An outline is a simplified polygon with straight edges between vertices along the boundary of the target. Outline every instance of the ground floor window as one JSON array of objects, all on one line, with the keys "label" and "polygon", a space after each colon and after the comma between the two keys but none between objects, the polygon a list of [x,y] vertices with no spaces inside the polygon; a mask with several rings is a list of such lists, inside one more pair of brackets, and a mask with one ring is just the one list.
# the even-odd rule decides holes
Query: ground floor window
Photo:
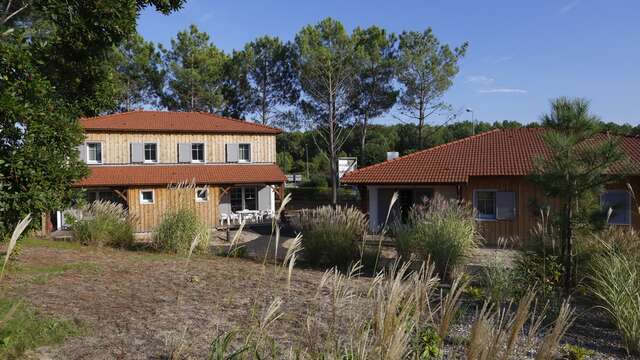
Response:
[{"label": "ground floor window", "polygon": [[140,203],[143,204],[153,204],[154,202],[154,191],[152,190],[141,190],[140,193]]},{"label": "ground floor window", "polygon": [[618,225],[629,225],[631,221],[631,200],[629,192],[625,190],[610,190],[604,192],[601,197],[601,203],[604,209],[607,213],[607,220],[609,224]]},{"label": "ground floor window", "polygon": [[231,189],[230,197],[231,209],[234,212],[242,210],[257,210],[257,193],[255,185],[250,187],[235,187]]},{"label": "ground floor window", "polygon": [[196,201],[199,202],[206,202],[208,201],[209,191],[208,193],[208,188],[196,188]]},{"label": "ground floor window", "polygon": [[476,190],[474,194],[474,207],[477,212],[477,219],[496,219],[496,190]]}]

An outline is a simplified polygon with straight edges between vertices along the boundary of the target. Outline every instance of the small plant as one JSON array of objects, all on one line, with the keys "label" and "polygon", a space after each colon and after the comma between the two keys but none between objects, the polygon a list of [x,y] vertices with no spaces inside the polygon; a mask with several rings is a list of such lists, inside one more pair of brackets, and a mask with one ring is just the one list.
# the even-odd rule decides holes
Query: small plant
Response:
[{"label": "small plant", "polygon": [[480,273],[480,281],[484,289],[486,298],[495,304],[500,305],[512,300],[516,292],[517,284],[516,274],[514,271],[498,261],[494,261],[486,265]]},{"label": "small plant", "polygon": [[86,206],[81,209],[82,216],[78,219],[71,219],[71,230],[73,235],[73,239],[84,245],[99,246],[110,246],[118,248],[131,248],[134,242],[134,226],[136,219],[128,214],[127,210],[120,204],[107,201],[98,200]]},{"label": "small plant", "polygon": [[302,243],[305,260],[315,265],[324,263],[335,265],[342,268],[346,268],[358,254],[358,244],[366,230],[366,224],[365,214],[353,207],[336,207],[325,206],[310,210],[303,210],[298,219],[294,219],[294,226],[303,234]]},{"label": "small plant", "polygon": [[443,357],[443,352],[441,347],[443,342],[436,329],[430,326],[428,326],[419,333],[419,339],[417,352],[419,353],[419,359],[424,360],[435,359],[439,359]]},{"label": "small plant", "polygon": [[594,354],[594,351],[578,346],[570,344],[565,344],[562,349],[563,357],[564,360],[585,360]]},{"label": "small plant", "polygon": [[410,257],[409,253],[415,254],[421,259],[425,261],[429,260],[435,263],[436,269],[440,274],[449,275],[456,270],[479,244],[479,237],[476,226],[473,209],[465,204],[461,204],[455,199],[449,200],[438,195],[423,206],[416,206],[411,209],[408,224],[396,224],[394,232],[397,238],[399,253],[404,257]]},{"label": "small plant", "polygon": [[157,250],[184,255],[188,254],[194,238],[198,237],[199,240],[194,251],[199,252],[203,252],[207,250],[209,245],[209,232],[206,226],[201,222],[193,209],[184,207],[177,210],[177,211],[165,214],[161,222],[154,231],[153,236],[153,245]]}]

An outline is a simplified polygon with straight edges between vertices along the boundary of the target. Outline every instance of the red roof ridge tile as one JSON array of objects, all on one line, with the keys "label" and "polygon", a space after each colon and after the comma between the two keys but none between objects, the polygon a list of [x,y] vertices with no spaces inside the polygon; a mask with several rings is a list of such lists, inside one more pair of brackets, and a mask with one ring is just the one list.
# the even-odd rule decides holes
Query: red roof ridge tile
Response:
[{"label": "red roof ridge tile", "polygon": [[[122,117],[122,121],[128,120],[130,116],[138,114],[161,115],[179,115],[187,116],[190,114],[196,114],[218,120],[227,121],[241,124],[248,127],[247,131],[252,128],[257,132],[261,129],[269,131],[276,134],[282,132],[282,129],[252,121],[243,120],[208,112],[200,111],[174,111],[154,110],[137,109],[133,110],[95,116],[83,117],[79,118],[81,122],[90,122],[91,125],[83,125],[89,130],[99,131],[103,130],[120,130],[127,131],[128,129],[119,128],[117,129],[112,129],[111,118],[115,118]],[[95,122],[100,120],[107,120],[108,124],[103,123],[95,125]],[[139,131],[143,129],[135,129]]]},{"label": "red roof ridge tile", "polygon": [[371,165],[352,171],[345,175],[345,177],[355,175],[362,171],[371,169],[380,166],[394,162],[398,160],[409,158],[421,154],[437,150],[441,148],[467,141],[487,135],[496,132],[501,131],[506,129],[495,129],[452,141],[447,143],[442,144],[426,149],[421,150],[401,156],[396,158]]}]

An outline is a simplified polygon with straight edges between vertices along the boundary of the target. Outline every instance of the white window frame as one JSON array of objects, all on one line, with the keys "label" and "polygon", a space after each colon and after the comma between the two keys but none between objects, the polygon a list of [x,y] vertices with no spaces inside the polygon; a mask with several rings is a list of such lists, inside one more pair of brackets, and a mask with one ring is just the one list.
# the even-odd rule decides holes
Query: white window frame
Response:
[{"label": "white window frame", "polygon": [[[103,146],[102,142],[96,141],[88,141],[85,143],[86,157],[86,162],[89,164],[102,164],[103,162]],[[92,145],[99,145],[100,149],[100,152],[101,156],[100,161],[92,160],[90,160],[89,155],[89,147],[90,143]]]},{"label": "white window frame", "polygon": [[[191,143],[191,158],[192,158],[191,162],[194,163],[206,163],[206,160],[207,146],[205,142],[195,142]],[[203,147],[203,159],[201,160],[194,160],[193,157],[193,146],[195,145],[202,145]]]},{"label": "white window frame", "polygon": [[[157,142],[143,142],[143,163],[159,163],[160,154],[159,147],[159,143]],[[156,147],[156,160],[147,160],[146,157],[146,151],[145,147],[149,144],[154,144]]]},{"label": "white window frame", "polygon": [[[141,205],[147,205],[154,204],[155,202],[155,193],[154,189],[141,189],[140,192],[139,196],[139,200]],[[151,192],[152,196],[152,198],[150,202],[145,200],[144,199],[142,194],[146,192]]]},{"label": "white window frame", "polygon": [[[607,225],[632,225],[632,200],[633,200],[629,191],[621,189],[612,189],[610,190],[605,190],[600,196],[600,201],[601,205],[604,205],[604,197],[606,193],[625,193],[627,196],[629,205],[627,210],[628,222],[611,222],[610,219],[607,219]],[[608,216],[608,208],[604,210],[606,210]]]},{"label": "white window frame", "polygon": [[[250,163],[251,161],[252,156],[251,151],[251,144],[249,143],[238,143],[238,162],[241,163]],[[242,152],[240,148],[243,146],[244,145],[248,146],[248,152],[247,150],[248,159],[242,159],[241,156]]]},{"label": "white window frame", "polygon": [[[204,203],[209,201],[209,188],[207,187],[196,187],[195,190],[195,201]],[[204,199],[198,196],[198,193],[202,191],[206,191],[206,198],[204,198]]]},{"label": "white window frame", "polygon": [[[497,221],[497,202],[496,204],[497,198],[496,199],[498,190],[496,189],[474,189],[473,196],[473,206],[475,213],[476,211],[476,215],[475,219],[478,221]],[[496,193],[496,197],[494,197],[494,217],[488,218],[490,217],[481,217],[480,213],[478,212],[477,201],[477,193],[480,192],[492,192]]]}]

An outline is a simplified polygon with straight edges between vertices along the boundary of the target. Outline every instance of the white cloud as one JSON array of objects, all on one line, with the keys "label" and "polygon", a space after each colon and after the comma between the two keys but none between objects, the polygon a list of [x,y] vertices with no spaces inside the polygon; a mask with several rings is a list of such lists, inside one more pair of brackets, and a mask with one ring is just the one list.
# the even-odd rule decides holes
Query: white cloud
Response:
[{"label": "white cloud", "polygon": [[490,77],[483,75],[471,75],[473,76],[469,76],[466,78],[466,82],[471,83],[479,84],[488,85],[494,82],[494,79]]},{"label": "white cloud", "polygon": [[569,2],[559,9],[559,13],[561,14],[565,14],[571,11],[575,8],[580,4],[581,0],[574,0],[570,2]]},{"label": "white cloud", "polygon": [[493,88],[489,89],[484,89],[478,90],[478,93],[487,94],[494,93],[515,94],[524,94],[528,93],[528,91],[523,89],[509,88]]}]

